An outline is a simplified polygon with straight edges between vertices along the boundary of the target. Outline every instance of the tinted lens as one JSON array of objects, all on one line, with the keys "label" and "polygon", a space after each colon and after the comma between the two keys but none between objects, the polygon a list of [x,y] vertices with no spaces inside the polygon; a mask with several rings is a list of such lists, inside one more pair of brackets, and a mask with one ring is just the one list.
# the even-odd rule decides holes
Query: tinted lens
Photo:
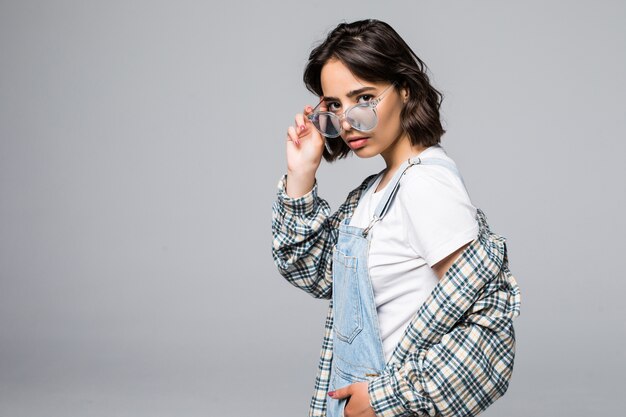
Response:
[{"label": "tinted lens", "polygon": [[314,125],[319,132],[323,135],[327,137],[335,137],[339,136],[341,129],[340,125],[341,123],[339,118],[335,115],[331,113],[317,113],[311,120]]},{"label": "tinted lens", "polygon": [[348,122],[354,129],[362,131],[370,131],[376,126],[377,122],[377,118],[376,114],[374,110],[371,106],[367,105],[362,106],[358,105],[347,111],[346,118]]}]

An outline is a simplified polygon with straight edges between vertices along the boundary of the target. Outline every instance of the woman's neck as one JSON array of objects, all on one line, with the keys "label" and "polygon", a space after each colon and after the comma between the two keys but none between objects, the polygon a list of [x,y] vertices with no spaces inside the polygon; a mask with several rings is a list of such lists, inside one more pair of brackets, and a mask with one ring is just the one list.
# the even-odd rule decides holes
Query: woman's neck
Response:
[{"label": "woman's neck", "polygon": [[404,162],[409,158],[416,156],[429,147],[418,145],[412,145],[409,138],[407,136],[406,138],[402,138],[396,142],[392,148],[387,150],[381,154],[386,164],[385,172],[390,173],[395,172],[400,166]]}]

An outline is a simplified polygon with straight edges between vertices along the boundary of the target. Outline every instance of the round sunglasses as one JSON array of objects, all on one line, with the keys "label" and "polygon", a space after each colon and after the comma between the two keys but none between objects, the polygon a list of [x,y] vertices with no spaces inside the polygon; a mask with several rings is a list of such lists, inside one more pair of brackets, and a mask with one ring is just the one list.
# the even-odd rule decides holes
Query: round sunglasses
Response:
[{"label": "round sunglasses", "polygon": [[372,130],[376,127],[378,120],[376,111],[376,107],[384,97],[386,92],[396,83],[393,83],[384,89],[378,97],[367,102],[357,104],[348,108],[342,115],[327,111],[316,111],[324,101],[324,98],[320,101],[311,114],[307,116],[319,133],[325,137],[334,138],[340,136],[343,131],[342,123],[342,119],[345,119],[351,127],[359,131],[367,132]]}]

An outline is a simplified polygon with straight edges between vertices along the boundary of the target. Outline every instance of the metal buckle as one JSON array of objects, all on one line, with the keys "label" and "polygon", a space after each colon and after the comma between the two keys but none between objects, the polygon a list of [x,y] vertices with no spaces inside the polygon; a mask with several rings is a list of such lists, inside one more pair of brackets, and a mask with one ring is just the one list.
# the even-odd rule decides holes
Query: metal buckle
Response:
[{"label": "metal buckle", "polygon": [[408,158],[408,160],[409,166],[416,165],[421,163],[421,160],[418,156],[416,159],[415,157],[415,162],[411,162],[412,158]]},{"label": "metal buckle", "polygon": [[375,217],[365,229],[363,230],[362,235],[364,237],[366,237],[368,233],[377,221],[379,221],[382,219],[379,217]]}]

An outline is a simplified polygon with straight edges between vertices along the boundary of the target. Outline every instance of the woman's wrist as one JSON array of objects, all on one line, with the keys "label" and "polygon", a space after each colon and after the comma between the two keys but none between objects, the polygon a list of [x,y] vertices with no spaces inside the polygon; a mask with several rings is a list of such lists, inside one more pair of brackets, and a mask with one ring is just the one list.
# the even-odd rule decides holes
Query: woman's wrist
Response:
[{"label": "woman's wrist", "polygon": [[298,198],[308,193],[312,190],[315,183],[315,170],[299,171],[292,171],[288,170],[287,175],[287,179],[286,192],[289,197],[294,198]]}]

